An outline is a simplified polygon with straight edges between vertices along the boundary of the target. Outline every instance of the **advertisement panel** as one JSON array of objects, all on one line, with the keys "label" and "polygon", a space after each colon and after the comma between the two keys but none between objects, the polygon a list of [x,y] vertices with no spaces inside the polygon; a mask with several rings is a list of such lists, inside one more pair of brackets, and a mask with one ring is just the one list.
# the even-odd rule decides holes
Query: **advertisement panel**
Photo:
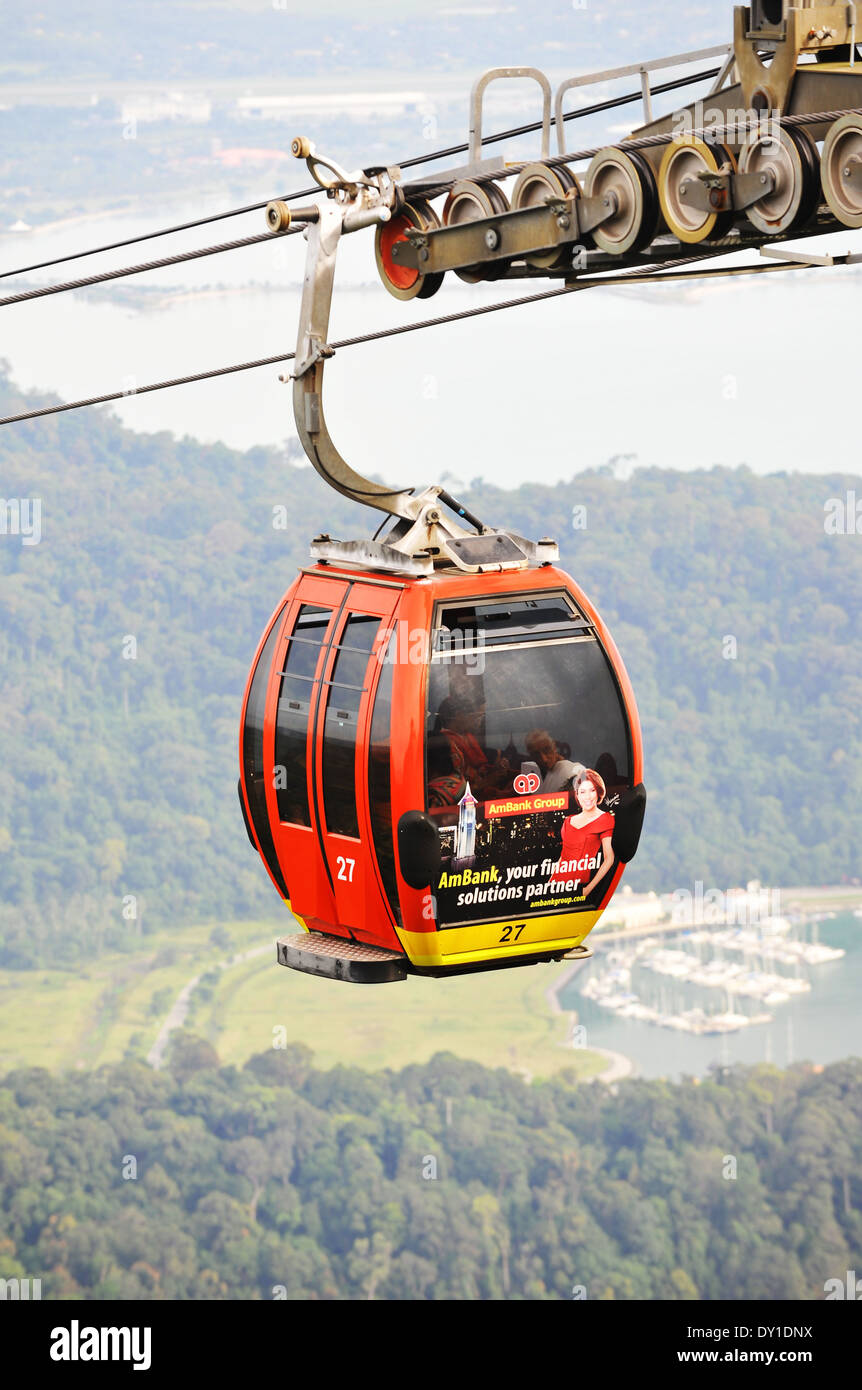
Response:
[{"label": "advertisement panel", "polygon": [[[608,796],[602,778],[591,768],[580,773],[573,790],[504,794],[481,801],[474,796],[468,781],[456,804],[429,809],[438,826],[442,849],[441,873],[434,888],[439,926],[594,908],[608,884],[613,864],[613,805],[619,796]],[[514,780],[541,782],[534,773]]]}]

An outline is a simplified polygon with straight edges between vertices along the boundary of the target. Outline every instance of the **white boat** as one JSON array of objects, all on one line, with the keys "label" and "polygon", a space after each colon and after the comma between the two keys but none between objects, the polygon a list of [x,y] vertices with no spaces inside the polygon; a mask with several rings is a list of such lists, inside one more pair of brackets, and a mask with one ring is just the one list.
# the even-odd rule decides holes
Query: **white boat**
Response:
[{"label": "white boat", "polygon": [[831,947],[818,943],[813,943],[806,946],[802,959],[808,964],[818,964],[839,959],[846,955],[844,948]]}]

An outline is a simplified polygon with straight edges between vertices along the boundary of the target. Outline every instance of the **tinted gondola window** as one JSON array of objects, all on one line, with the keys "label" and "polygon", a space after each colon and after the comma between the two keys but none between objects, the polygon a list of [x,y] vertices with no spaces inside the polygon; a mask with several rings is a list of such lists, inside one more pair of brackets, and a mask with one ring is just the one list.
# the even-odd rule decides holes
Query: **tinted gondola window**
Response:
[{"label": "tinted gondola window", "polygon": [[387,898],[397,923],[401,923],[396,875],[391,800],[391,727],[394,662],[393,646],[396,640],[394,633],[389,644],[377,688],[371,725],[369,755],[369,798],[372,833],[377,860]]},{"label": "tinted gondola window", "polygon": [[439,828],[445,861],[437,898],[441,925],[591,907],[595,872],[602,867],[602,837],[576,858],[581,867],[565,876],[559,866],[563,859],[563,821],[582,812],[575,787],[584,772],[594,773],[603,795],[587,815],[608,817],[600,825],[612,827],[613,810],[620,793],[631,782],[631,745],[624,701],[608,659],[590,623],[564,595],[444,608],[437,615],[435,640],[429,676],[426,733],[427,805]]},{"label": "tinted gondola window", "polygon": [[322,774],[324,813],[327,831],[359,838],[356,805],[355,765],[358,719],[362,695],[367,687],[369,660],[380,625],[380,618],[367,615],[351,615],[345,625],[332,670],[326,708],[322,753]]},{"label": "tinted gondola window", "polygon": [[304,604],[299,611],[287,651],[277,709],[275,752],[275,781],[279,817],[281,821],[307,826],[311,825],[307,789],[307,751],[309,723],[319,687],[315,679],[318,659],[331,617],[331,609]]},{"label": "tinted gondola window", "polygon": [[[515,599],[502,603],[444,608],[437,617],[430,675],[427,725],[429,756],[445,730],[442,746],[449,757],[463,747],[467,767],[489,765],[478,781],[510,790],[522,763],[535,762],[536,735],[548,732],[562,758],[589,768],[599,763],[613,785],[628,783],[630,768],[630,746],[623,701],[610,664],[588,621],[562,595]],[[506,762],[491,773],[491,762]],[[543,781],[549,773],[541,767]]]},{"label": "tinted gondola window", "polygon": [[252,679],[247,702],[243,736],[243,773],[252,822],[264,858],[283,896],[288,898],[288,890],[279,868],[267,815],[263,755],[264,712],[271,664],[281,622],[282,608],[275,620],[262,650]]},{"label": "tinted gondola window", "polygon": [[438,615],[435,631],[435,651],[440,653],[515,642],[546,640],[550,637],[570,636],[592,632],[592,624],[575,609],[571,601],[561,596],[546,595],[534,598],[517,598],[501,603],[470,603],[445,607]]}]

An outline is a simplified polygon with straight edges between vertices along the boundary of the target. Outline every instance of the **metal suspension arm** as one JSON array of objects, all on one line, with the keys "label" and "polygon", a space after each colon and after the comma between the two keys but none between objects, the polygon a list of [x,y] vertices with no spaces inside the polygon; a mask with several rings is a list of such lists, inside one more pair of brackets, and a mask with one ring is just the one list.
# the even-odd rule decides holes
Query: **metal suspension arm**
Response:
[{"label": "metal suspension arm", "polygon": [[328,484],[347,497],[400,517],[416,518],[417,508],[411,490],[387,487],[365,478],[348,464],[335,445],[328,428],[323,408],[322,396],[325,365],[332,352],[328,344],[328,333],[337,251],[342,232],[387,219],[391,210],[383,203],[362,207],[327,199],[320,207],[318,219],[307,227],[308,248],[296,351],[296,367],[293,373],[293,402],[296,425],[303,448],[315,468]]},{"label": "metal suspension arm", "polygon": [[[322,398],[325,363],[334,354],[328,336],[337,252],[341,235],[390,220],[399,195],[396,170],[345,172],[333,161],[317,155],[307,139],[294,140],[293,152],[304,160],[327,196],[319,205],[293,211],[280,200],[267,206],[266,219],[271,230],[286,230],[291,222],[305,222],[308,245],[294,371],[282,380],[293,380],[293,403],[296,426],[304,451],[320,476],[342,495],[390,515],[395,522],[381,543],[360,542],[356,558],[379,562],[396,557],[415,572],[429,572],[434,564],[448,563],[473,572],[524,567],[530,559],[552,560],[557,557],[554,543],[535,544],[511,533],[490,529],[463,507],[439,484],[417,492],[412,487],[394,488],[368,480],[349,465],[335,445],[325,419]],[[336,543],[323,536],[317,553],[323,557]],[[473,529],[465,529],[458,517]]]}]

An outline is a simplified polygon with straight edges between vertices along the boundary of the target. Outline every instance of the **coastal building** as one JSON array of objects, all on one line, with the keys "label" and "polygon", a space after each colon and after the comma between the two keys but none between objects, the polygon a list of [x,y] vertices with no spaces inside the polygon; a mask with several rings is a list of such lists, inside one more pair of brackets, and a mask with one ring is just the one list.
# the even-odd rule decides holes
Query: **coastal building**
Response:
[{"label": "coastal building", "polygon": [[658,925],[667,919],[668,912],[660,897],[653,891],[642,893],[633,892],[628,885],[624,885],[611,901],[603,915],[599,929],[628,929]]}]

